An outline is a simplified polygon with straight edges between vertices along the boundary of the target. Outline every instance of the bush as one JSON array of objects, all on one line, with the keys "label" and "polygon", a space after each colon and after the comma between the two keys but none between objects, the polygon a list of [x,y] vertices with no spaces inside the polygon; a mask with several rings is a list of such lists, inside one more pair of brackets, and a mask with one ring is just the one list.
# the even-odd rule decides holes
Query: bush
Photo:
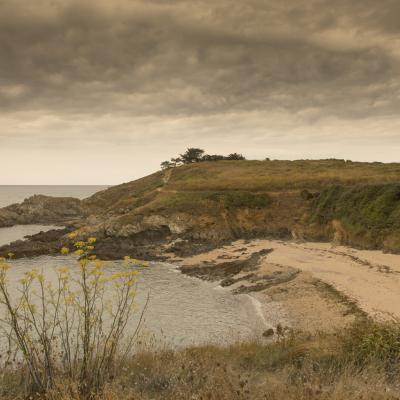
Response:
[{"label": "bush", "polygon": [[397,321],[379,323],[374,321],[367,320],[356,323],[350,328],[342,338],[342,349],[344,354],[353,361],[357,367],[364,368],[369,365],[374,365],[379,368],[382,367],[386,373],[392,374],[400,372],[400,323]]},{"label": "bush", "polygon": [[[19,282],[19,296],[11,295],[7,272],[10,267],[10,260],[0,261],[0,303],[3,307],[2,327],[6,332],[8,345],[7,358],[4,363],[6,369],[18,368],[26,370],[28,376],[27,389],[29,393],[45,393],[56,390],[59,379],[70,383],[71,389],[75,385],[81,398],[91,398],[102,391],[106,382],[114,373],[117,358],[126,357],[130,351],[135,335],[125,335],[125,329],[133,314],[136,289],[137,270],[128,267],[139,262],[128,258],[124,261],[124,270],[114,273],[106,271],[104,263],[91,254],[94,249],[95,237],[75,243],[75,253],[79,257],[77,269],[65,267],[57,269],[57,276],[55,285],[40,271],[36,269],[26,272]],[[63,247],[62,254],[69,254],[69,249]]]}]

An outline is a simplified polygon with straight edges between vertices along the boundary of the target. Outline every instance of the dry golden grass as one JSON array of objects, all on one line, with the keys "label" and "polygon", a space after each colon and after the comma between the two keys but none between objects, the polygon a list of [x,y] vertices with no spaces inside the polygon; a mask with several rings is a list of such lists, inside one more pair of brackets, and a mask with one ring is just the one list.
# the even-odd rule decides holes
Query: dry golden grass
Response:
[{"label": "dry golden grass", "polygon": [[[337,335],[320,335],[311,336],[298,333],[269,345],[263,345],[258,343],[233,345],[225,348],[210,346],[196,347],[177,351],[141,352],[118,368],[119,373],[110,379],[103,394],[95,398],[101,400],[156,400],[167,399],[180,400],[195,399],[214,400],[249,399],[328,400],[362,399],[367,400],[400,399],[399,372],[400,348],[399,344],[400,330],[398,323],[382,325],[369,322],[362,322]],[[4,373],[1,377],[1,398],[7,400],[24,398],[21,388],[24,376],[20,370],[13,373]],[[64,382],[59,385],[58,389],[38,399],[55,400],[79,400],[78,392]]]},{"label": "dry golden grass", "polygon": [[172,170],[171,176],[166,184],[163,180],[165,172],[158,172],[138,180],[113,187],[97,194],[86,200],[86,204],[95,207],[99,207],[106,210],[141,206],[158,197],[161,193],[160,188],[163,192],[202,191],[210,193],[217,191],[246,191],[261,192],[288,191],[304,189],[320,189],[333,184],[353,185],[363,183],[376,184],[400,182],[400,164],[346,162],[342,160],[311,160],[283,161],[278,160],[274,161],[232,161],[204,162],[181,166]]}]

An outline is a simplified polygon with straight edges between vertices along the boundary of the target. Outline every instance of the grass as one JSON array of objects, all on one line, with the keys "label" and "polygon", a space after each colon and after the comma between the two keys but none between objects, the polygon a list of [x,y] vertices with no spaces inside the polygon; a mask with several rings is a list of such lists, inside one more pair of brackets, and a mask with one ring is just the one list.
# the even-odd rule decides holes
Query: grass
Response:
[{"label": "grass", "polygon": [[[251,236],[274,237],[274,232],[296,232],[296,236],[311,240],[332,240],[334,233],[331,223],[334,219],[339,221],[345,233],[341,238],[342,243],[364,248],[382,249],[400,253],[400,164],[366,163],[337,160],[307,160],[287,161],[275,160],[271,161],[231,161],[205,162],[186,165],[166,171],[160,171],[138,180],[114,187],[93,196],[83,202],[89,209],[88,214],[101,214],[114,217],[111,222],[118,229],[126,225],[147,226],[141,222],[144,216],[159,215],[169,218],[180,213],[186,214],[184,219],[185,230],[195,237],[204,237],[213,225],[214,231],[209,235],[221,241]],[[221,223],[225,224],[223,229],[217,230]]]},{"label": "grass", "polygon": [[[378,323],[363,319],[338,334],[320,334],[312,335],[292,332],[289,336],[269,345],[258,343],[237,344],[225,347],[205,346],[173,351],[169,350],[155,352],[143,350],[118,368],[119,373],[110,379],[103,394],[96,399],[113,400],[209,399],[213,400],[250,399],[297,399],[326,400],[363,399],[400,399],[399,377],[400,369],[400,326],[398,322]],[[4,371],[0,375],[1,399],[23,399],[23,371],[17,370],[12,373]],[[36,398],[52,400],[58,399],[71,400],[79,399],[72,389],[63,392],[65,386],[60,378],[59,388],[45,397]]]},{"label": "grass", "polygon": [[305,189],[320,190],[329,185],[341,184],[346,185],[400,182],[400,164],[393,164],[348,162],[341,160],[309,160],[287,161],[275,160],[277,161],[226,161],[197,163],[173,169],[170,180],[165,185],[163,181],[164,172],[158,172],[138,180],[113,187],[97,194],[86,200],[86,204],[107,209],[120,207],[124,200],[135,201],[152,192],[162,188],[166,191],[175,192],[187,191],[192,193],[196,191],[213,192],[257,192],[288,191]]},{"label": "grass", "polygon": [[169,185],[169,189],[180,190],[234,190],[267,191],[296,190],[305,188],[318,190],[326,185],[338,184],[351,185],[358,183],[369,183],[400,182],[400,164],[361,163],[347,162],[340,160],[309,160],[287,161],[275,160],[277,161],[228,161],[200,163],[181,167],[174,170]]}]

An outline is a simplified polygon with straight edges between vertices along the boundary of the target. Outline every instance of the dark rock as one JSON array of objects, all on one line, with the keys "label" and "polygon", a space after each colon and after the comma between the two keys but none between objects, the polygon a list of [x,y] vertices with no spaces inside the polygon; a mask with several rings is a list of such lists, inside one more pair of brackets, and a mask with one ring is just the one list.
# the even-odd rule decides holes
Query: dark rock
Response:
[{"label": "dark rock", "polygon": [[263,332],[263,336],[266,337],[270,337],[274,335],[275,333],[273,328],[271,328],[267,329],[267,330]]},{"label": "dark rock", "polygon": [[60,254],[60,249],[69,242],[65,237],[71,230],[67,228],[63,228],[65,229],[53,230],[46,232],[41,232],[32,236],[28,236],[26,240],[19,240],[11,243],[11,244],[0,247],[0,256],[6,256],[9,252],[14,254],[13,258],[33,257],[43,255],[55,255]]},{"label": "dark rock", "polygon": [[230,262],[226,262],[211,266],[184,266],[180,268],[181,272],[187,275],[200,278],[206,280],[214,281],[225,280],[225,284],[230,282],[226,279],[232,278],[239,273],[243,271],[251,271],[256,267],[262,257],[274,250],[271,249],[266,249],[252,254],[247,260],[237,260]]}]

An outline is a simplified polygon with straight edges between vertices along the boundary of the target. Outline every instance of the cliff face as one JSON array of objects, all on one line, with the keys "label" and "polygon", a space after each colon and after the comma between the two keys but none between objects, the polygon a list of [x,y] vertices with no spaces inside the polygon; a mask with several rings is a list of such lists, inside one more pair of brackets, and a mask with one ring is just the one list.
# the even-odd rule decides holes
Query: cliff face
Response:
[{"label": "cliff face", "polygon": [[98,251],[106,258],[128,255],[143,257],[155,257],[164,251],[193,252],[208,246],[214,246],[234,239],[260,237],[313,240],[333,240],[341,243],[371,248],[383,248],[392,251],[400,251],[400,211],[399,207],[400,164],[356,163],[337,160],[316,161],[227,161],[198,163],[156,173],[138,180],[113,187],[82,201],[69,198],[56,199],[44,196],[36,196],[16,205],[0,210],[0,227],[14,224],[41,223],[64,224],[75,230],[83,237],[90,235],[98,237]]}]

